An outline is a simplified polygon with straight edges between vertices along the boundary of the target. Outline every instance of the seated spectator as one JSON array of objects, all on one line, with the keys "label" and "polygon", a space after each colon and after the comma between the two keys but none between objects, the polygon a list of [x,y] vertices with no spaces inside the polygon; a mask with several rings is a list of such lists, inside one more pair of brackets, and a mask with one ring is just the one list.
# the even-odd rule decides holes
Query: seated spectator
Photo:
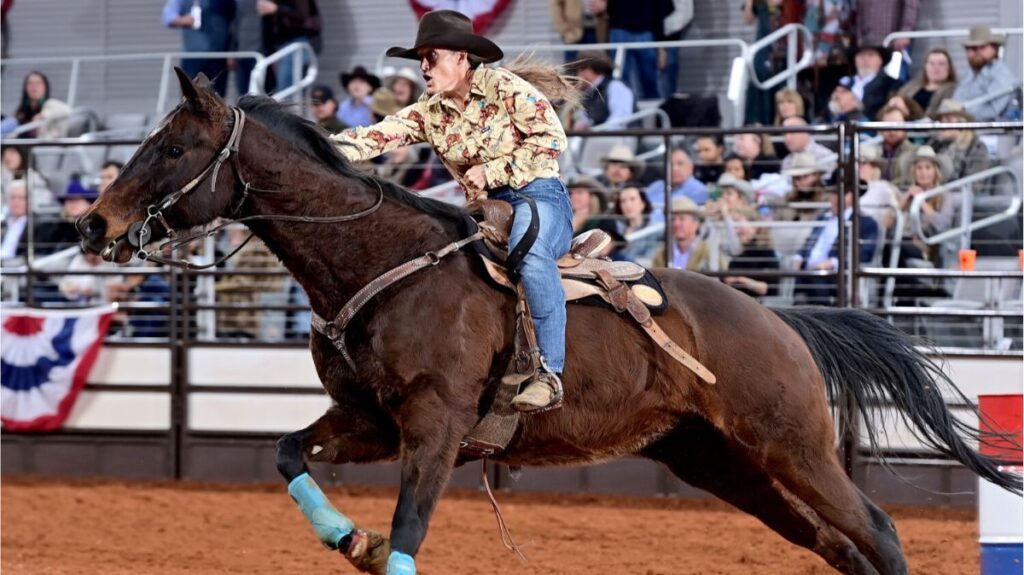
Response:
[{"label": "seated spectator", "polygon": [[[789,169],[783,172],[783,176],[791,179],[791,189],[783,199],[773,195],[764,196],[765,204],[772,208],[771,215],[773,221],[796,222],[815,222],[824,211],[820,208],[812,206],[808,207],[793,206],[792,203],[808,203],[815,204],[827,201],[827,194],[823,179],[824,169],[819,166],[813,156],[805,154],[797,154]],[[772,228],[773,243],[780,254],[793,254],[805,243],[812,230],[809,225],[805,227],[792,226]]]},{"label": "seated spectator", "polygon": [[[694,165],[687,151],[683,148],[674,148],[671,153],[670,158],[671,197],[682,196],[688,197],[701,206],[708,201],[708,188],[694,176]],[[648,196],[655,209],[660,213],[664,211],[666,182],[662,179],[654,182],[647,189]]]},{"label": "seated spectator", "polygon": [[776,157],[774,149],[769,138],[763,134],[755,133],[740,133],[735,136],[733,144],[733,152],[743,160],[747,171],[747,180],[758,180],[763,174],[779,172],[779,163]]},{"label": "seated spectator", "polygon": [[890,230],[895,222],[895,213],[899,208],[899,201],[900,193],[896,186],[883,178],[883,169],[888,163],[884,157],[879,146],[865,143],[861,148],[858,169],[859,178],[862,185],[866,185],[867,189],[860,197],[860,208],[861,212],[871,217],[885,230]]},{"label": "seated spectator", "polygon": [[[987,169],[991,165],[988,149],[973,130],[946,129],[937,131],[929,144],[936,152],[950,159],[951,169],[945,181],[959,179]],[[954,100],[944,100],[931,118],[943,123],[962,123],[975,121],[973,117],[966,110],[962,104]],[[980,185],[976,184],[975,189],[980,189]]]},{"label": "seated spectator", "polygon": [[370,106],[372,99],[371,94],[380,87],[380,78],[370,73],[362,66],[358,66],[348,73],[342,73],[340,77],[341,83],[349,97],[341,104],[337,114],[338,119],[349,127],[359,127],[368,126],[374,123]]},{"label": "seated spectator", "polygon": [[598,226],[601,216],[607,212],[607,192],[596,179],[586,176],[576,176],[568,181],[567,185],[570,195],[570,202],[573,212],[573,227],[574,235]]},{"label": "seated spectator", "polygon": [[[580,56],[580,60],[576,65],[576,75],[587,84],[580,102],[582,106],[572,123],[573,130],[585,130],[624,118],[636,111],[634,94],[626,84],[612,77],[614,65],[607,55],[601,51],[583,51]],[[628,127],[621,124],[620,128]]]},{"label": "seated spectator", "polygon": [[0,227],[0,261],[6,262],[15,258],[24,257],[27,247],[28,235],[27,231],[28,219],[27,196],[24,180],[14,180],[7,187],[5,195],[5,214]]},{"label": "seated spectator", "polygon": [[57,203],[53,193],[50,189],[47,180],[39,173],[28,166],[27,153],[23,148],[16,146],[7,146],[3,148],[2,161],[2,168],[0,168],[0,180],[5,190],[13,180],[21,180],[25,183],[30,184],[31,194],[32,211],[37,212],[56,207]]},{"label": "seated spectator", "polygon": [[375,123],[383,121],[388,116],[395,114],[401,109],[396,100],[393,92],[386,88],[378,88],[372,95],[370,107],[373,114]]},{"label": "seated spectator", "polygon": [[[68,302],[80,305],[96,305],[120,301],[110,299],[117,291],[110,288],[123,282],[123,277],[116,275],[76,275],[64,275],[58,284],[58,288],[61,294]],[[103,260],[99,255],[88,253],[79,253],[71,261],[67,269],[70,272],[87,272],[118,268],[117,264]]]},{"label": "seated spectator", "polygon": [[89,208],[98,196],[97,192],[85,188],[79,180],[73,179],[68,185],[64,193],[58,198],[62,205],[61,218],[57,221],[51,221],[38,224],[35,228],[34,240],[36,247],[35,254],[42,255],[53,253],[77,245],[81,239],[75,227],[75,223]]},{"label": "seated spectator", "polygon": [[868,45],[859,46],[854,54],[855,73],[852,77],[851,90],[862,103],[862,110],[867,118],[873,118],[900,86],[901,82],[885,74],[884,68],[891,57],[891,50],[882,46]]},{"label": "seated spectator", "polygon": [[[249,275],[243,274],[222,276],[216,283],[215,290],[218,304],[243,304],[255,306],[260,303],[260,295],[266,293],[282,293],[285,286],[284,276],[266,275]],[[248,310],[218,310],[216,321],[218,337],[253,339],[259,337],[261,312],[257,309]],[[261,241],[254,239],[245,244],[230,262],[232,269],[280,269],[280,264],[277,259]],[[245,239],[246,231],[243,227],[230,227],[228,231],[228,239],[232,249]]]},{"label": "seated spectator", "polygon": [[71,113],[70,107],[64,102],[52,97],[48,78],[42,73],[38,71],[33,71],[28,73],[24,79],[20,104],[15,114],[18,127],[35,122],[42,122],[41,126],[20,134],[20,137],[46,139],[66,137],[68,128],[68,123]]},{"label": "seated spectator", "polygon": [[618,234],[628,240],[619,252],[624,258],[647,266],[661,242],[662,234],[650,235],[637,239],[630,239],[630,236],[648,229],[655,223],[652,219],[652,205],[647,195],[639,184],[631,183],[622,189],[619,194],[615,205],[614,214],[620,216],[614,222]]},{"label": "seated spectator", "polygon": [[409,68],[404,66],[396,68],[388,66],[384,68],[384,87],[388,88],[394,94],[396,102],[400,109],[408,106],[418,101],[423,91],[418,73]]},{"label": "seated spectator", "polygon": [[[904,187],[909,184],[910,175],[907,171],[907,163],[918,147],[909,141],[906,130],[881,130],[879,133],[882,139],[881,153],[884,161],[881,178],[892,182],[897,186]],[[879,121],[894,123],[907,123],[906,113],[896,107],[886,107],[880,112]]]},{"label": "seated spectator", "polygon": [[722,175],[716,184],[710,199],[704,207],[705,215],[714,224],[707,228],[704,240],[715,249],[723,250],[730,255],[741,253],[742,247],[738,235],[733,225],[733,219],[731,215],[734,211],[751,207],[756,199],[753,187],[747,181],[738,179],[727,173]]},{"label": "seated spectator", "polygon": [[725,158],[723,162],[723,173],[727,173],[733,175],[735,178],[743,180],[749,180],[747,166],[744,159],[734,153],[729,153]]},{"label": "seated spectator", "polygon": [[[947,181],[952,169],[949,159],[945,156],[937,153],[929,146],[920,146],[911,160],[912,184],[900,200],[900,208],[907,216],[908,232],[912,232],[909,210],[915,197],[940,186]],[[954,203],[949,192],[943,192],[926,200],[921,205],[921,221],[923,233],[928,236],[943,232],[951,227],[955,208]],[[904,245],[901,258],[915,257],[929,261],[938,265],[939,253],[938,246],[929,246],[917,237],[912,237],[912,245]]]},{"label": "seated spectator", "polygon": [[755,202],[755,195],[753,187],[747,181],[739,179],[731,174],[727,173],[721,176],[717,182],[717,185],[720,191],[720,197],[716,202],[718,205],[718,209],[727,215],[732,212],[745,208],[751,208]]},{"label": "seated spectator", "polygon": [[849,76],[844,76],[839,81],[833,91],[828,104],[828,111],[823,119],[827,123],[841,123],[849,120],[856,121],[868,121],[868,117],[864,112],[863,103],[853,90],[855,80]]},{"label": "seated spectator", "polygon": [[[943,47],[934,47],[928,53],[924,64],[919,75],[910,81],[899,90],[898,95],[906,97],[917,103],[924,111],[924,115],[931,115],[936,111],[943,100],[951,98],[958,84],[957,74],[950,53]],[[910,118],[910,110],[906,110]]]},{"label": "seated spectator", "polygon": [[[853,191],[848,189],[840,200],[840,186],[835,186],[828,189],[830,208],[817,219],[824,224],[814,228],[799,254],[800,268],[806,270],[817,270],[838,271],[840,210],[842,210],[842,225],[846,225],[853,217]],[[856,252],[860,264],[870,264],[874,256],[878,243],[879,231],[877,223],[869,216],[862,214],[860,218],[860,241]],[[836,280],[831,278],[804,278],[803,284],[798,291],[806,296],[809,301],[822,303],[834,295]],[[858,193],[862,194],[866,191],[866,187],[859,187]]]},{"label": "seated spectator", "polygon": [[639,179],[644,170],[643,163],[635,158],[634,152],[628,145],[618,144],[613,146],[601,160],[604,170],[603,174],[597,178],[602,185],[609,189],[613,197],[628,182]]},{"label": "seated spectator", "polygon": [[[988,26],[975,26],[970,29],[969,37],[963,44],[971,71],[969,75],[961,80],[952,98],[967,105],[967,111],[980,121],[992,121],[1005,118],[1010,111],[1013,95],[1009,90],[1020,83],[1013,70],[999,58],[999,49],[1006,39],[1003,35],[993,34]],[[1004,94],[984,103],[974,104],[970,102],[987,95]]]},{"label": "seated spectator", "polygon": [[[751,271],[776,270],[781,266],[772,244],[768,227],[755,227],[747,224],[761,221],[761,215],[750,206],[730,211],[729,218],[733,222],[740,244],[740,251],[729,259],[728,271],[742,272]],[[740,275],[722,277],[723,282],[753,297],[776,295],[776,286],[774,281],[763,281]]]},{"label": "seated spectator", "polygon": [[775,97],[776,111],[774,125],[783,125],[784,121],[789,118],[794,117],[806,118],[805,104],[802,96],[795,90],[784,88],[775,93]]},{"label": "seated spectator", "polygon": [[717,181],[724,171],[724,161],[725,147],[723,139],[719,136],[708,135],[697,137],[694,148],[697,158],[697,164],[694,169],[694,173],[697,179],[706,184]]},{"label": "seated spectator", "polygon": [[348,128],[348,126],[337,117],[339,106],[332,89],[324,85],[314,86],[310,94],[313,115],[318,125],[330,134],[336,134]]},{"label": "seated spectator", "polygon": [[904,115],[907,121],[914,122],[918,121],[925,117],[924,111],[918,103],[912,99],[903,95],[898,94],[891,97],[879,113],[879,117],[885,109],[889,107],[893,107],[899,109]]},{"label": "seated spectator", "polygon": [[694,271],[717,271],[727,268],[721,254],[713,254],[711,247],[700,238],[701,227],[704,217],[703,211],[693,200],[685,196],[673,197],[671,208],[670,231],[672,235],[672,254],[667,255],[664,246],[660,247],[653,260],[652,267],[669,267]]},{"label": "seated spectator", "polygon": [[107,160],[102,166],[100,172],[100,176],[97,190],[97,194],[103,194],[116,179],[123,168],[123,163],[113,160]]},{"label": "seated spectator", "polygon": [[[791,168],[796,154],[808,154],[814,157],[819,166],[825,169],[825,176],[829,177],[835,169],[838,158],[836,153],[814,140],[809,132],[801,132],[786,132],[783,137],[788,154],[783,159],[781,165],[783,172]],[[807,121],[801,117],[791,117],[784,121],[783,126],[791,127],[798,126],[807,126]]]}]

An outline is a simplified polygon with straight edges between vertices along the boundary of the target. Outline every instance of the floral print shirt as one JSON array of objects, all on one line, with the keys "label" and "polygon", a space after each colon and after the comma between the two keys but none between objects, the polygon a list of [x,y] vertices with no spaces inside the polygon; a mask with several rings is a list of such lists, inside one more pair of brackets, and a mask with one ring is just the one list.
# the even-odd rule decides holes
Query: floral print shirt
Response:
[{"label": "floral print shirt", "polygon": [[422,96],[419,101],[374,125],[350,129],[331,137],[339,144],[340,152],[352,161],[366,160],[410,144],[428,142],[445,166],[467,191],[467,200],[483,198],[487,192],[473,191],[461,178],[474,165],[483,165],[488,190],[503,187],[521,188],[537,178],[555,178],[559,176],[558,157],[566,147],[566,136],[556,113],[547,98],[529,83],[505,69],[492,69],[480,66],[473,74],[465,110],[460,111],[453,100],[440,94]]}]

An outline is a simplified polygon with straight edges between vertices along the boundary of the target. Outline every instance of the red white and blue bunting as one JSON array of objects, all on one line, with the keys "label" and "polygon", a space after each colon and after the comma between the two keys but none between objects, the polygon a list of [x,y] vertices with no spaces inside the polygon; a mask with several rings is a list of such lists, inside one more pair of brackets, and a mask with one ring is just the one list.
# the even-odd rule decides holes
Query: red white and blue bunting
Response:
[{"label": "red white and blue bunting", "polygon": [[486,30],[490,25],[506,8],[512,0],[410,0],[411,5],[418,18],[422,18],[424,14],[432,10],[445,9],[458,11],[469,17],[473,22],[474,33],[479,34]]},{"label": "red white and blue bunting", "polygon": [[66,419],[79,392],[85,384],[108,329],[114,311],[112,307],[62,311],[25,309],[21,308],[0,310],[0,416],[4,429],[15,431],[27,430],[38,431],[54,430],[60,427]]}]

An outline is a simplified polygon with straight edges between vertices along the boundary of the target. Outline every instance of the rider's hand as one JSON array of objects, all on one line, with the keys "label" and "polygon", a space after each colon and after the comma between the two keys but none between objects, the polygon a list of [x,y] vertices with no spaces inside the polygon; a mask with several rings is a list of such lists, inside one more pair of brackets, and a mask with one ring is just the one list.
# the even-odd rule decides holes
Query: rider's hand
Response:
[{"label": "rider's hand", "polygon": [[484,191],[487,186],[483,165],[475,165],[468,170],[463,177],[463,181],[474,189],[472,191]]}]

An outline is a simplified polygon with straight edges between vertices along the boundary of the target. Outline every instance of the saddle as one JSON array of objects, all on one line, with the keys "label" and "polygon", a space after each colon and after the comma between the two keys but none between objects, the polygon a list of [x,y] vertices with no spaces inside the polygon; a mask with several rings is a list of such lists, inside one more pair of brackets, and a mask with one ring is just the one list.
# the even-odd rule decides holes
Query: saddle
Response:
[{"label": "saddle", "polygon": [[[520,413],[511,408],[511,400],[522,383],[531,377],[540,366],[540,357],[531,318],[522,285],[513,281],[513,274],[504,264],[509,255],[508,244],[513,218],[512,206],[506,202],[494,200],[478,200],[467,206],[475,219],[491,258],[481,253],[480,258],[490,277],[496,284],[517,294],[515,348],[513,359],[501,380],[487,413],[460,443],[460,454],[467,459],[486,457],[502,451],[508,444],[518,427]],[[613,241],[608,234],[600,230],[591,230],[574,238],[568,252],[557,261],[567,302],[598,300],[618,312],[633,318],[644,332],[674,359],[692,371],[706,383],[715,384],[715,375],[673,341],[659,326],[652,315],[668,307],[658,281],[644,267],[631,262],[610,261],[599,256]]]}]

